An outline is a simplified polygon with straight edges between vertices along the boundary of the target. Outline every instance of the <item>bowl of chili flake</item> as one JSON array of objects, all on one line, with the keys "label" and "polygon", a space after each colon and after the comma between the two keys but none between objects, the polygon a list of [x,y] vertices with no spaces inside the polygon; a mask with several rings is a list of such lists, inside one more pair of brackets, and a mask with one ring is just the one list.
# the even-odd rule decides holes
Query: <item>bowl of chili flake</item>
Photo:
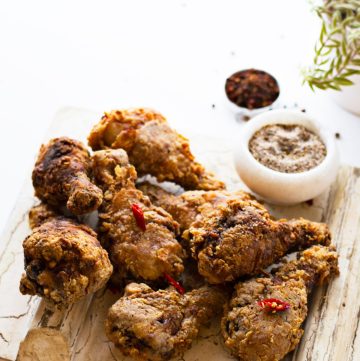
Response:
[{"label": "bowl of chili flake", "polygon": [[226,80],[225,87],[226,95],[229,101],[237,107],[237,109],[246,109],[250,111],[261,110],[269,107],[278,99],[280,92],[279,84],[273,76],[265,71],[251,68],[239,71],[233,74]]}]

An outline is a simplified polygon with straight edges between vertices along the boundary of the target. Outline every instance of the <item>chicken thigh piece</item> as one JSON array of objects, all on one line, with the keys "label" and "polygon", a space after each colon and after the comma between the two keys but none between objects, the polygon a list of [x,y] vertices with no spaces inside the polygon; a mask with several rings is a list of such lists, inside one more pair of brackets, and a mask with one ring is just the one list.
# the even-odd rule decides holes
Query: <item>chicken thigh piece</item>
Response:
[{"label": "chicken thigh piece", "polygon": [[254,275],[275,262],[286,253],[311,246],[315,244],[329,245],[331,237],[328,228],[325,224],[313,222],[304,219],[280,220],[276,221],[272,219],[265,207],[254,200],[243,200],[239,198],[229,198],[225,203],[218,206],[215,211],[194,224],[189,230],[184,232],[183,236],[190,245],[192,256],[197,260],[199,272],[209,283],[214,284],[233,281],[244,275]]},{"label": "chicken thigh piece", "polygon": [[129,164],[127,153],[123,149],[96,151],[93,156],[94,174],[97,183],[104,191],[104,201],[99,211],[100,230],[102,242],[109,253],[116,272],[116,277],[120,280],[128,275],[134,278],[152,281],[160,279],[166,274],[176,277],[183,271],[183,259],[186,254],[176,239],[179,226],[167,212],[161,208],[153,206],[148,198],[139,190],[135,189],[136,172],[133,166]]},{"label": "chicken thigh piece", "polygon": [[224,183],[216,179],[213,174],[205,170],[203,166],[194,160],[194,156],[191,152],[188,140],[172,129],[162,115],[150,109],[142,108],[123,110],[116,110],[109,113],[105,113],[101,120],[92,130],[88,139],[93,150],[123,148],[128,154],[130,161],[135,167],[139,175],[153,174],[159,181],[172,181],[187,189],[199,189],[208,190],[221,189],[225,187]]},{"label": "chicken thigh piece", "polygon": [[301,338],[303,333],[302,325],[307,315],[307,297],[314,285],[328,282],[331,276],[338,274],[338,256],[332,247],[314,246],[300,253],[299,258],[281,266],[273,276],[266,278],[254,278],[236,285],[234,294],[229,304],[226,308],[222,322],[222,332],[225,343],[233,355],[243,361],[278,361],[283,359],[285,355],[295,349]]},{"label": "chicken thigh piece", "polygon": [[233,198],[245,200],[249,200],[253,198],[250,194],[243,191],[229,192],[225,190],[204,191],[200,190],[190,191],[186,191],[178,195],[172,194],[161,187],[147,182],[143,182],[136,187],[149,197],[153,204],[163,208],[172,215],[172,216],[180,225],[180,230],[183,231],[189,229],[193,222],[201,220],[202,216],[210,215],[218,205],[226,204],[226,200]]},{"label": "chicken thigh piece", "polygon": [[45,205],[39,205],[30,212],[30,224],[33,228],[33,232],[23,242],[25,265],[25,272],[22,276],[20,283],[20,290],[21,294],[38,295],[46,299],[60,308],[76,302],[87,295],[93,293],[105,285],[112,273],[113,268],[108,257],[106,250],[102,248],[94,231],[85,225],[80,224],[73,220],[57,215],[55,211]]},{"label": "chicken thigh piece", "polygon": [[36,196],[46,203],[56,207],[66,206],[74,215],[81,215],[97,209],[102,201],[102,193],[100,189],[92,183],[89,177],[91,174],[91,161],[89,153],[85,147],[81,142],[65,137],[51,139],[48,144],[42,145],[32,174],[32,178]]},{"label": "chicken thigh piece", "polygon": [[222,306],[228,300],[227,293],[219,288],[206,286],[191,291],[182,295],[172,288],[155,291],[145,284],[132,283],[126,287],[124,296],[119,299],[110,309],[105,324],[105,329],[107,336],[121,351],[125,355],[131,356],[134,360],[149,361],[158,361],[167,360],[182,353],[190,347],[192,342],[198,334],[200,326],[206,323],[216,314],[222,311]]}]

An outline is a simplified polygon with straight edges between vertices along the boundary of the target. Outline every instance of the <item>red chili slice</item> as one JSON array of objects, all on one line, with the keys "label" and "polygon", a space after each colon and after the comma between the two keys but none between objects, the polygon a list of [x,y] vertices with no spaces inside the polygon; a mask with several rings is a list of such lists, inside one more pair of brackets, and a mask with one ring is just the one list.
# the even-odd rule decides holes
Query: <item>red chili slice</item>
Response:
[{"label": "red chili slice", "polygon": [[164,276],[168,283],[175,287],[178,292],[182,295],[185,293],[185,289],[182,287],[180,283],[175,280],[169,275],[165,273]]},{"label": "red chili slice", "polygon": [[266,299],[263,299],[257,302],[260,307],[266,311],[273,313],[280,312],[284,311],[290,308],[290,304],[284,301],[274,298],[270,298]]},{"label": "red chili slice", "polygon": [[146,225],[144,215],[142,210],[140,206],[136,204],[132,204],[132,211],[137,224],[139,228],[143,231],[147,230],[146,229]]}]

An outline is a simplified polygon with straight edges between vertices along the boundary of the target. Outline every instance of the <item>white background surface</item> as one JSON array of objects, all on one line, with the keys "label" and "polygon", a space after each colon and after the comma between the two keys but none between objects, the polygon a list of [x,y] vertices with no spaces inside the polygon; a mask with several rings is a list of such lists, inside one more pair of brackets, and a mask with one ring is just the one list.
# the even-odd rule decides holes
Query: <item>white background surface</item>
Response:
[{"label": "white background surface", "polygon": [[360,166],[360,118],[345,112],[336,105],[326,93],[313,93],[306,87],[301,86],[300,68],[311,60],[314,43],[318,35],[319,23],[306,0],[217,0],[201,0],[57,1],[1,0],[0,5],[0,122],[1,126],[0,157],[1,166],[0,209],[0,231],[4,226],[25,178],[29,177],[36,153],[55,112],[62,106],[77,106],[101,111],[131,106],[150,106],[161,111],[175,127],[185,133],[202,133],[236,140],[243,124],[236,122],[224,96],[224,81],[232,72],[248,67],[259,67],[270,71],[279,79],[281,86],[281,103],[290,105],[296,102],[316,116],[321,124],[330,131],[340,133],[339,147],[343,161]]}]

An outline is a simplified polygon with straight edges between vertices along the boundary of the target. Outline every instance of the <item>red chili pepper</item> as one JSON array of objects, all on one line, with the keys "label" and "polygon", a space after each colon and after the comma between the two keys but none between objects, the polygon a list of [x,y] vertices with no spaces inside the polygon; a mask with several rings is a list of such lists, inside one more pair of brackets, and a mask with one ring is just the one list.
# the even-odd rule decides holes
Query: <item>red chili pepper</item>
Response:
[{"label": "red chili pepper", "polygon": [[290,308],[290,304],[288,303],[275,298],[270,298],[266,299],[263,299],[257,302],[260,307],[266,311],[273,313],[280,312],[284,311]]},{"label": "red chili pepper", "polygon": [[143,231],[147,230],[146,229],[146,225],[144,215],[142,210],[140,206],[136,204],[132,204],[132,211],[137,224],[139,228]]},{"label": "red chili pepper", "polygon": [[168,283],[175,287],[178,292],[182,295],[185,293],[185,289],[182,287],[180,283],[175,280],[169,275],[165,273],[164,276]]}]

